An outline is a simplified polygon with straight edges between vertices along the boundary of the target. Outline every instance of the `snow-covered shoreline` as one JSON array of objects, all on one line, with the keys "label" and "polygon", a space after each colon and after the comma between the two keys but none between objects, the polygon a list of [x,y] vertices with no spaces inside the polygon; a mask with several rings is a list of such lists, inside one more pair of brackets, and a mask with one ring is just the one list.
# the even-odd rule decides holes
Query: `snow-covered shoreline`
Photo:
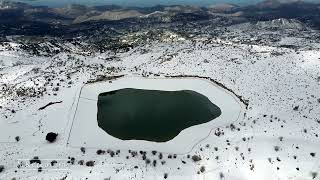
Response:
[{"label": "snow-covered shoreline", "polygon": [[[111,82],[101,82],[88,84],[83,87],[79,98],[79,102],[73,124],[68,144],[73,147],[80,147],[84,146],[94,148],[102,148],[144,150],[148,151],[157,150],[163,152],[181,154],[185,154],[192,151],[193,147],[209,136],[214,129],[228,125],[243,117],[245,106],[231,93],[207,80],[192,78],[153,78],[131,77],[124,77]],[[144,89],[169,91],[188,90],[192,90],[204,95],[221,109],[222,113],[219,117],[207,123],[191,127],[184,130],[176,137],[168,142],[162,143],[151,142],[139,140],[128,140],[124,141],[113,137],[104,132],[101,128],[99,128],[96,120],[97,106],[97,99],[99,94],[105,92],[117,90],[124,88],[129,88]]]}]

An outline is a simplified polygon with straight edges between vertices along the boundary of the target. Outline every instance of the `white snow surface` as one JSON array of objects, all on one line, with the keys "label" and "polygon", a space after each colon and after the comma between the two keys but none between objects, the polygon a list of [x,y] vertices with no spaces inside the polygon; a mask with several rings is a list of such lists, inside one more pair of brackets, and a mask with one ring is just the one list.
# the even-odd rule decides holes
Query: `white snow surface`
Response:
[{"label": "white snow surface", "polygon": [[[107,179],[164,179],[164,174],[168,173],[168,179],[177,180],[210,180],[214,179],[235,180],[302,180],[319,179],[320,165],[320,138],[320,50],[295,50],[262,46],[256,46],[203,41],[196,42],[155,43],[132,49],[128,52],[116,54],[118,61],[106,61],[110,53],[89,56],[62,53],[52,57],[34,57],[15,52],[2,51],[0,62],[0,165],[4,165],[4,170],[0,174],[0,179]],[[155,156],[141,146],[141,151],[147,151],[147,157],[152,163],[146,164],[139,152],[133,158],[131,147],[120,149],[120,152],[111,157],[110,152],[116,152],[114,143],[104,148],[108,153],[97,155],[98,148],[84,146],[87,152],[81,153],[80,148],[67,145],[76,100],[84,83],[101,75],[149,76],[154,78],[155,74],[160,75],[193,75],[209,77],[224,85],[249,102],[249,106],[242,118],[232,124],[227,124],[213,130],[221,133],[219,137],[213,133],[194,147],[188,154],[201,156],[202,161],[195,162],[185,154],[174,156],[174,152],[163,152],[163,159],[159,158],[160,149]],[[58,133],[58,140],[53,143],[46,142],[45,135],[50,131]],[[80,160],[96,162],[93,167],[77,164]],[[42,163],[29,165],[28,161],[37,155]],[[62,103],[52,105],[42,110],[37,110],[48,103],[62,101]],[[62,162],[52,167],[50,163],[53,159]],[[20,141],[16,143],[15,136],[20,136]],[[36,170],[39,166],[43,167],[41,173]],[[76,163],[66,163],[74,158]],[[205,167],[205,172],[200,172],[201,166]],[[84,129],[83,133],[89,133],[90,129]],[[151,165],[156,159],[156,166]]]},{"label": "white snow surface", "polygon": [[[186,154],[192,151],[193,147],[209,136],[212,131],[219,127],[223,127],[235,122],[241,118],[245,109],[244,105],[231,93],[207,80],[188,78],[179,79],[177,78],[172,79],[164,78],[149,78],[127,77],[111,82],[103,82],[85,85],[82,89],[78,101],[76,110],[71,129],[68,145],[79,148],[83,146],[94,148],[131,149],[139,151],[141,149],[148,151],[156,150],[165,153]],[[104,92],[108,92],[125,88],[144,89],[170,91],[189,90],[195,91],[209,98],[210,101],[221,109],[221,115],[210,122],[188,128],[182,131],[178,136],[167,142],[161,143],[138,140],[128,140],[124,141],[109,135],[99,127],[96,119],[97,113],[97,102],[99,94]]]}]

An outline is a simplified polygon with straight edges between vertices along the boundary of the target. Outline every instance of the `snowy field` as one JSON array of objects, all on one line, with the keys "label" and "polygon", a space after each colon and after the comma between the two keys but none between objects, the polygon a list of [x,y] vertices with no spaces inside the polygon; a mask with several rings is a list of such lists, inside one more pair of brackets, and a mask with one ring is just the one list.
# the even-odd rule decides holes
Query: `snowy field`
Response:
[{"label": "snowy field", "polygon": [[[318,49],[296,50],[266,46],[235,44],[231,42],[197,40],[197,42],[165,43],[155,43],[135,48],[127,52],[114,54],[110,52],[86,56],[73,53],[61,53],[53,57],[34,57],[17,50],[0,50],[0,164],[5,168],[0,174],[0,179],[61,179],[113,179],[117,180],[138,179],[164,179],[166,173],[171,180],[210,180],[214,179],[235,180],[304,180],[319,179],[320,167],[320,53]],[[88,81],[98,77],[115,75],[159,77],[174,75],[192,75],[209,77],[222,84],[247,101],[249,105],[244,113],[244,117],[231,124],[232,119],[223,122],[231,122],[214,128],[208,137],[196,145],[191,152],[181,155],[166,151],[157,150],[155,154],[141,147],[141,151],[146,151],[146,160],[141,154],[130,149],[122,149],[116,144],[105,144],[101,147],[94,147],[93,141],[88,142],[92,148],[82,145],[87,129],[83,130],[81,139],[74,139],[75,128],[71,131],[70,144],[67,145],[76,103],[82,86]],[[58,132],[57,142],[50,144],[44,138],[48,132]],[[37,155],[42,163],[31,165],[42,167],[41,172],[38,168],[30,168],[28,161]],[[38,110],[50,102],[59,102],[63,102]],[[57,165],[51,166],[50,161],[62,161]],[[194,155],[201,157],[199,161],[191,160]],[[94,166],[86,166],[88,161],[94,161]],[[84,146],[85,153],[78,147],[72,146]],[[98,154],[100,148],[107,152]],[[74,122],[77,127],[79,118]],[[116,56],[115,60],[107,59]],[[81,99],[80,104],[85,101]],[[19,141],[15,140],[19,136]],[[49,167],[44,166],[48,163]]]}]

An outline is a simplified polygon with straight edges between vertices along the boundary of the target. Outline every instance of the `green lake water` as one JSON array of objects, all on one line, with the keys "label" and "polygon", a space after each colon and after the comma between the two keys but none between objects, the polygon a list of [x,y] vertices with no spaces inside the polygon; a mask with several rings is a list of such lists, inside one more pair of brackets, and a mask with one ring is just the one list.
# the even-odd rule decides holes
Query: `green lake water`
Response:
[{"label": "green lake water", "polygon": [[132,89],[128,88],[99,94],[97,106],[98,106],[97,119],[99,127],[103,129],[107,133],[112,136],[124,140],[142,140],[158,142],[165,142],[170,140],[177,136],[181,131],[192,126],[198,125],[213,120],[221,115],[221,111],[219,107],[214,104],[205,96],[194,91],[187,90],[177,91],[166,91],[152,90]]}]

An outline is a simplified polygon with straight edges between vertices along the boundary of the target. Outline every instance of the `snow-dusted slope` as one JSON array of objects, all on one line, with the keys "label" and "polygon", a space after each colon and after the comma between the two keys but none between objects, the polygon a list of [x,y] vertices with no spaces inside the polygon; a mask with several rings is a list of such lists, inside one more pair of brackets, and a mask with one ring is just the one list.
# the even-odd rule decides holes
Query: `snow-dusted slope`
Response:
[{"label": "snow-dusted slope", "polygon": [[[4,165],[4,170],[0,174],[0,179],[49,179],[116,179],[165,179],[180,180],[192,179],[260,180],[319,179],[320,165],[319,157],[320,153],[319,137],[320,129],[320,58],[320,52],[316,50],[301,50],[295,51],[290,49],[251,45],[244,45],[204,39],[206,40],[163,43],[154,43],[135,48],[125,53],[107,53],[88,56],[61,53],[53,57],[35,57],[12,51],[3,51],[0,55],[0,142],[0,165]],[[74,147],[67,144],[73,115],[76,110],[76,100],[84,83],[91,79],[102,79],[113,75],[161,77],[179,75],[188,75],[208,77],[220,83],[250,103],[243,118],[235,123],[217,128],[188,154],[177,155],[170,153],[153,152],[148,151],[144,160],[144,149],[135,151],[129,147],[121,149],[112,149],[107,146],[102,149],[107,152],[97,155],[97,149]],[[51,144],[45,141],[46,132],[58,132],[58,140]],[[30,166],[29,160],[36,156],[40,158],[41,164],[34,163]],[[63,102],[49,106],[42,110],[38,109],[51,102],[59,102]],[[193,155],[201,157],[200,161],[191,160]],[[51,161],[58,161],[55,165],[51,167]],[[90,166],[90,162],[94,160],[94,166]],[[20,140],[16,141],[18,135]]]},{"label": "snow-dusted slope", "polygon": [[250,22],[248,23],[237,24],[232,26],[231,27],[231,28],[245,30],[249,31],[260,30],[274,30],[291,31],[302,31],[310,29],[309,27],[308,27],[303,23],[298,20],[294,19],[289,19],[279,18],[281,19],[277,19],[266,21],[259,21],[255,23]]},{"label": "snow-dusted slope", "polygon": [[307,28],[303,23],[297,20],[293,19],[289,19],[279,18],[281,19],[276,19],[269,21],[261,21],[256,24],[257,27],[263,29],[269,28],[269,29],[273,28],[284,29],[289,29],[302,30],[306,30]]}]

